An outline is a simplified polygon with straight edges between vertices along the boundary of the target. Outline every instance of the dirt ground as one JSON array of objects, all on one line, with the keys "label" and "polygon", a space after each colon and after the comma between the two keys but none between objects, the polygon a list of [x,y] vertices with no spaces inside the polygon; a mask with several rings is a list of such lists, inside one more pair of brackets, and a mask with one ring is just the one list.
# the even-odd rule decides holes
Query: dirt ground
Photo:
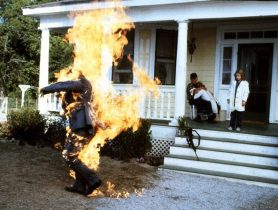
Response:
[{"label": "dirt ground", "polygon": [[94,209],[92,205],[92,200],[101,197],[124,197],[128,195],[134,193],[139,195],[144,189],[152,187],[153,181],[158,178],[157,172],[157,168],[144,164],[139,164],[134,160],[127,162],[117,161],[106,157],[102,157],[98,174],[99,174],[104,184],[96,194],[91,197],[87,197],[77,194],[70,193],[65,191],[64,187],[73,181],[68,174],[68,169],[59,151],[47,147],[39,148],[26,145],[20,146],[13,143],[8,143],[0,140],[0,209],[90,209]]},{"label": "dirt ground", "polygon": [[[47,147],[41,148],[29,146],[20,146],[13,143],[9,143],[0,140],[0,210],[12,209],[17,210],[47,209],[62,210],[78,209],[101,210],[164,210],[174,209],[199,210],[204,209],[247,210],[251,209],[266,210],[276,210],[278,203],[278,187],[273,187],[259,186],[242,182],[238,182],[214,177],[195,175],[188,173],[182,173],[174,171],[160,170],[145,164],[140,164],[133,160],[127,163],[110,159],[106,157],[101,157],[101,164],[98,172],[104,183],[100,190],[95,195],[88,197],[74,193],[66,192],[63,188],[73,181],[68,174],[68,169],[59,151]],[[129,198],[124,198],[129,194]]]}]

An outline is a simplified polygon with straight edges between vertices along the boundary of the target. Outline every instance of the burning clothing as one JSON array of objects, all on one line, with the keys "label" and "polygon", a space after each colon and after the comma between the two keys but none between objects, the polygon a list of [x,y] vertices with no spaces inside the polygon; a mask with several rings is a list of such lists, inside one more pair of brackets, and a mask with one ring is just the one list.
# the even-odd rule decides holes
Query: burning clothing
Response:
[{"label": "burning clothing", "polygon": [[94,117],[91,108],[90,104],[92,95],[92,87],[90,82],[84,77],[80,78],[82,79],[72,81],[58,82],[50,85],[41,89],[41,94],[45,94],[57,92],[65,92],[63,98],[62,107],[69,119],[69,124],[71,131],[74,131],[81,128],[94,127]]},{"label": "burning clothing", "polygon": [[65,148],[64,146],[63,156],[66,161],[71,169],[75,171],[76,179],[75,183],[72,186],[64,188],[68,191],[75,192],[87,195],[91,193],[98,187],[101,185],[101,181],[94,172],[89,169],[86,165],[82,163],[80,159],[78,159],[79,154],[82,150],[90,141],[93,137],[95,133],[95,126],[97,125],[104,129],[104,125],[96,120],[93,110],[91,109],[92,89],[91,83],[83,76],[81,76],[80,79],[72,81],[58,82],[50,85],[41,89],[41,93],[45,94],[57,92],[66,92],[63,96],[62,108],[64,109],[65,113],[69,120],[69,130],[67,134],[67,138],[65,142]]},{"label": "burning clothing", "polygon": [[64,149],[62,154],[64,159],[69,163],[78,158],[79,153],[81,152],[84,147],[85,146],[89,143],[93,136],[90,131],[83,129],[79,129],[81,130],[78,130],[73,133],[70,131],[68,132],[66,141],[65,142]]}]

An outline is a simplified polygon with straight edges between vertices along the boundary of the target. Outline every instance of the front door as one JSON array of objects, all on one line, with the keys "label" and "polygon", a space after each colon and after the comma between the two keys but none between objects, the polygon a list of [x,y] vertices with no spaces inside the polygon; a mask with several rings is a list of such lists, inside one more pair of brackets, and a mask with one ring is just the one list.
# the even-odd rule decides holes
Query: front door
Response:
[{"label": "front door", "polygon": [[244,120],[261,121],[268,121],[269,117],[270,98],[271,84],[271,80],[273,53],[273,44],[272,43],[268,44],[238,44],[238,68],[244,69],[246,79],[249,83],[250,87],[250,93],[246,107],[246,111],[244,115]]}]

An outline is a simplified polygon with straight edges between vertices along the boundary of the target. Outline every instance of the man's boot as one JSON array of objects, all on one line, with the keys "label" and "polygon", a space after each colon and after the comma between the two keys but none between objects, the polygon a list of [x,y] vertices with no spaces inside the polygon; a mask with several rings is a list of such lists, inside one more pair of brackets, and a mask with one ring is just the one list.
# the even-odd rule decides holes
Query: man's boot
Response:
[{"label": "man's boot", "polygon": [[78,159],[76,159],[70,164],[70,168],[74,170],[75,171],[80,174],[86,183],[87,184],[87,188],[84,194],[87,195],[91,194],[94,190],[98,188],[101,184],[102,183],[98,176],[83,163]]},{"label": "man's boot", "polygon": [[74,184],[73,184],[69,186],[65,187],[65,190],[69,192],[74,192],[79,193],[84,195],[86,191],[86,184],[82,176],[77,172],[75,172],[75,179],[76,177]]}]

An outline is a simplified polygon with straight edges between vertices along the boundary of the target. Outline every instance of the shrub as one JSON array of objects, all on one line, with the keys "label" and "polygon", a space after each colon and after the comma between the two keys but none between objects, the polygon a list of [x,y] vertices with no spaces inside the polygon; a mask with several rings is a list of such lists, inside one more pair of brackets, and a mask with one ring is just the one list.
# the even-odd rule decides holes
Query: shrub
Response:
[{"label": "shrub", "polygon": [[8,124],[9,123],[3,122],[5,123],[0,123],[0,138],[10,138],[11,136],[10,130]]},{"label": "shrub", "polygon": [[49,118],[47,123],[46,130],[44,137],[44,141],[46,145],[54,147],[60,150],[62,149],[65,141],[66,135],[66,119],[60,116],[56,115],[55,117]]},{"label": "shrub", "polygon": [[163,165],[164,161],[164,157],[157,157],[151,156],[147,156],[145,159],[146,163],[152,166],[158,166]]},{"label": "shrub", "polygon": [[28,108],[24,108],[18,111],[13,111],[9,114],[8,115],[8,121],[7,121],[11,136],[21,141],[22,142],[27,142],[28,144],[35,145],[41,142],[43,138],[46,125],[46,121],[44,117],[40,115],[39,111]]},{"label": "shrub", "polygon": [[101,148],[100,153],[102,155],[108,156],[122,160],[127,160],[131,158],[137,157],[137,158],[146,156],[144,155],[151,150],[151,138],[150,134],[151,134],[150,130],[151,122],[147,120],[141,120],[141,125],[137,131],[132,133],[132,129],[128,129],[128,130],[121,133],[116,137],[113,140],[109,141]]}]

